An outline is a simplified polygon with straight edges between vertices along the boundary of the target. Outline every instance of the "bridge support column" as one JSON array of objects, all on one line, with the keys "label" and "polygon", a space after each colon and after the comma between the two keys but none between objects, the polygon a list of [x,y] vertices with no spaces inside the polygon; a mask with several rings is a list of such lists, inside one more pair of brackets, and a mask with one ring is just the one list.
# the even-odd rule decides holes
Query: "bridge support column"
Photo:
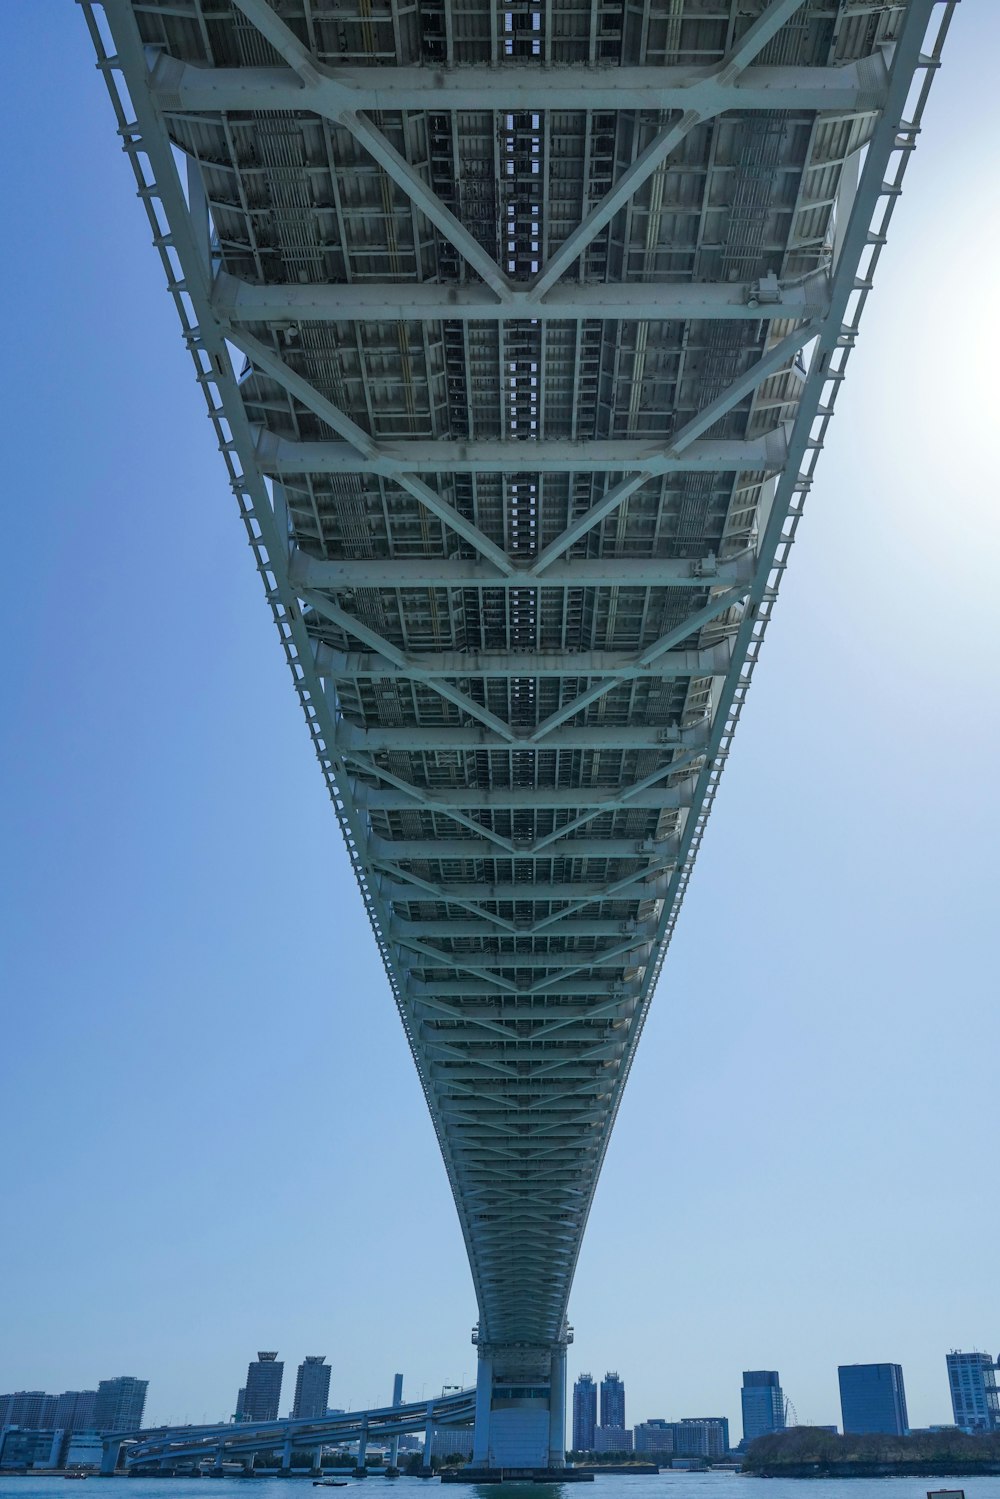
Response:
[{"label": "bridge support column", "polygon": [[367,1419],[362,1424],[358,1447],[358,1457],[357,1466],[355,1471],[356,1475],[364,1476],[366,1473],[366,1454],[368,1435],[368,1430]]},{"label": "bridge support column", "polygon": [[566,1340],[571,1335],[566,1328],[566,1336],[556,1344],[539,1346],[479,1344],[472,1471],[518,1470],[523,1474],[559,1472],[565,1468]]},{"label": "bridge support column", "polygon": [[293,1446],[291,1438],[286,1438],[283,1446],[280,1466],[283,1472],[290,1471],[291,1467]]},{"label": "bridge support column", "polygon": [[423,1460],[423,1470],[428,1473],[432,1471],[433,1442],[434,1428],[434,1408],[433,1403],[429,1403],[427,1409],[427,1417],[425,1426]]},{"label": "bridge support column", "polygon": [[[402,1403],[403,1377],[402,1373],[396,1373],[394,1377],[393,1395],[392,1404],[394,1408],[399,1407]],[[398,1464],[399,1437],[395,1436],[391,1439],[389,1454],[389,1467],[396,1468]]]},{"label": "bridge support column", "polygon": [[549,1468],[561,1468],[565,1466],[566,1382],[566,1371],[567,1361],[566,1344],[562,1343],[551,1352],[550,1363],[549,1430]]},{"label": "bridge support column", "polygon": [[473,1452],[472,1462],[474,1467],[489,1467],[490,1416],[492,1400],[493,1365],[491,1356],[481,1354],[478,1361]]},{"label": "bridge support column", "polygon": [[116,1471],[122,1443],[118,1440],[108,1439],[103,1442],[102,1449],[102,1458],[100,1472],[101,1476],[112,1476]]}]

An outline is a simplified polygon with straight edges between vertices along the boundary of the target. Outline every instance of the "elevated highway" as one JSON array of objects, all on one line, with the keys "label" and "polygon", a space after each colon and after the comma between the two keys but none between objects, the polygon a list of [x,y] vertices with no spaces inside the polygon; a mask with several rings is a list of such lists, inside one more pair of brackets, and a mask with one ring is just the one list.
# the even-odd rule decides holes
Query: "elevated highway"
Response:
[{"label": "elevated highway", "polygon": [[159,1468],[207,1463],[219,1468],[228,1461],[249,1459],[259,1453],[280,1452],[283,1466],[288,1467],[294,1450],[317,1450],[323,1446],[359,1442],[359,1465],[364,1466],[366,1445],[369,1440],[391,1441],[404,1433],[423,1433],[425,1461],[431,1460],[434,1432],[440,1427],[469,1425],[475,1410],[475,1390],[456,1391],[426,1400],[330,1416],[320,1419],[287,1419],[262,1422],[223,1423],[211,1425],[152,1428],[105,1438],[104,1472],[114,1472],[124,1446],[126,1467],[135,1471],[152,1465]]},{"label": "elevated highway", "polygon": [[368,0],[356,10],[308,0],[84,0],[83,9],[296,689],[438,1134],[470,1259],[479,1307],[476,1464],[557,1469],[563,1462],[568,1299],[585,1223],[628,1071],[688,883],[854,344],[954,6],[952,0],[599,0],[579,8],[536,0]]}]

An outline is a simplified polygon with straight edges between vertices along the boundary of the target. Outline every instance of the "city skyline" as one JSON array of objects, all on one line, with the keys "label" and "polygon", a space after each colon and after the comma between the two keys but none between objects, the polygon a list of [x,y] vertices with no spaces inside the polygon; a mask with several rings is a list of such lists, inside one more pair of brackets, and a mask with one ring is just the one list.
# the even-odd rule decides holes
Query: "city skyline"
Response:
[{"label": "city skyline", "polygon": [[[163,1423],[142,1416],[150,1381],[127,1376],[98,1381],[97,1388],[56,1393],[24,1388],[0,1395],[0,1423],[26,1427],[117,1430]],[[605,1431],[621,1431],[627,1436],[630,1451],[634,1429],[722,1422],[729,1433],[730,1416],[695,1417],[646,1414],[627,1425],[624,1380],[617,1371],[608,1371],[599,1383],[587,1370],[570,1379],[571,1399],[567,1408],[567,1447],[610,1451]],[[826,1427],[856,1433],[868,1430],[904,1431],[919,1428],[908,1420],[903,1369],[898,1363],[854,1364],[837,1366],[840,1422],[807,1417],[790,1425]],[[280,1412],[284,1362],[272,1351],[262,1352],[248,1365],[247,1384],[240,1388],[234,1414],[218,1417],[221,1424],[242,1418],[248,1386],[257,1405],[244,1419],[310,1418],[327,1412],[332,1371],[324,1355],[306,1355],[296,1368],[295,1393],[290,1411]],[[944,1357],[955,1425],[968,1431],[1000,1429],[1000,1401],[996,1379],[1000,1361],[981,1351],[950,1349]],[[743,1370],[740,1394],[743,1439],[785,1426],[786,1399],[777,1370]],[[340,1411],[387,1406],[396,1401],[395,1387],[392,1400],[381,1398],[335,1408]],[[403,1400],[425,1397],[426,1383],[416,1396],[405,1393],[405,1375],[396,1375],[404,1384]],[[597,1441],[579,1440],[581,1428],[596,1431]],[[942,1414],[924,1425],[945,1426],[953,1424]],[[766,1392],[772,1399],[767,1410],[759,1397]],[[747,1435],[748,1414],[757,1430]],[[603,1397],[608,1419],[601,1420]],[[441,1390],[459,1388],[452,1382]]]},{"label": "city skyline", "polygon": [[[52,103],[9,165],[30,232],[6,248],[14,346],[39,349],[46,389],[8,369],[12,492],[33,496],[44,451],[51,513],[13,506],[15,574],[4,602],[11,668],[6,841],[20,851],[6,902],[12,1008],[0,1063],[2,1128],[23,1145],[8,1167],[6,1202],[19,1204],[18,1233],[3,1236],[0,1385],[83,1390],[95,1366],[151,1373],[149,1420],[230,1414],[252,1308],[269,1347],[336,1346],[340,1404],[385,1404],[398,1366],[415,1392],[472,1377],[474,1303],[448,1185],[387,988],[294,711],[212,443],[127,175],[81,18],[49,0],[10,17],[8,130],[30,115],[41,47],[52,71]],[[892,680],[880,674],[891,626],[931,592],[978,643],[995,633],[989,554],[972,522],[991,477],[976,436],[989,422],[980,266],[958,231],[977,175],[955,143],[987,140],[981,69],[998,18],[959,13],[762,665],[608,1153],[570,1308],[585,1368],[625,1370],[633,1413],[724,1408],[738,1431],[740,1369],[778,1367],[803,1422],[837,1419],[837,1361],[890,1356],[903,1364],[914,1425],[950,1419],[944,1350],[990,1334],[991,1269],[971,1263],[957,1285],[942,1278],[955,1223],[978,1195],[991,1242],[999,1214],[961,1140],[976,1127],[998,1035],[989,993],[988,898],[997,803],[989,786],[949,847],[949,881],[921,879],[930,834],[913,810],[941,794],[932,752],[942,721],[926,682],[948,680],[970,766],[986,765],[997,727],[975,657],[913,626],[891,643]],[[361,1211],[324,1191],[331,1152],[393,1168],[393,1209]],[[935,427],[928,352],[944,384],[962,390],[944,451],[901,451],[898,434]],[[336,867],[331,888],[277,893],[263,944],[258,891],[305,855]],[[738,982],[698,1005],[720,908],[731,912]],[[269,1175],[250,1235],[220,1186],[220,1173],[252,1161]],[[435,1312],[384,1297],[398,1270],[400,1224],[407,1230],[409,1268]],[[747,1167],[744,1126],[763,1097],[780,1147]],[[318,1308],[297,1289],[342,1278],[356,1286],[355,1306]],[[290,780],[262,799],[258,769],[232,747],[253,742],[259,763],[288,765]],[[948,283],[949,346],[915,320]],[[968,995],[965,1027],[943,1023],[942,993]],[[59,216],[39,191],[57,161],[65,182]],[[210,593],[219,610],[210,652],[199,600]],[[651,1202],[651,1164],[670,1168],[670,1192]],[[94,1161],[114,1160],[115,1181],[95,1189]],[[344,1044],[327,1060],[332,1003]],[[836,819],[822,813],[832,785],[842,794]],[[622,1284],[621,1243],[639,1244]],[[150,609],[156,630],[121,629]],[[942,493],[959,513],[941,526]],[[685,1293],[664,1304],[663,1279]],[[321,1066],[301,1041],[317,1035]]]}]

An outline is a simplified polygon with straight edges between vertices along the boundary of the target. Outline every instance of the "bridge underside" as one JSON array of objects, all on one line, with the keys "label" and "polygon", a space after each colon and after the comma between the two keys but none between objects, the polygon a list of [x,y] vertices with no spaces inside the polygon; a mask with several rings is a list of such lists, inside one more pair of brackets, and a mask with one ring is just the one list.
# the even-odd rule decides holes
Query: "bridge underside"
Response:
[{"label": "bridge underside", "polygon": [[884,4],[823,0],[603,0],[575,8],[534,0],[372,0],[355,10],[307,0],[86,1],[85,12],[282,641],[427,1097],[458,1207],[479,1303],[478,1465],[546,1467],[562,1462],[568,1297],[584,1226],[625,1080],[738,719],[879,256],[953,4],[946,0]]}]

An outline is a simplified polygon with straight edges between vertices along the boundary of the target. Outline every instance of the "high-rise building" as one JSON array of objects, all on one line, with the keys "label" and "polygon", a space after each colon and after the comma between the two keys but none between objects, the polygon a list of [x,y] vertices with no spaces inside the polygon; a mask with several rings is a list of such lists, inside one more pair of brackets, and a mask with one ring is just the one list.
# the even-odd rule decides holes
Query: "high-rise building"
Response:
[{"label": "high-rise building", "polygon": [[249,1363],[243,1401],[242,1420],[247,1421],[270,1421],[278,1418],[284,1364],[278,1360],[277,1352],[260,1351],[257,1360]]},{"label": "high-rise building", "polygon": [[17,1426],[34,1431],[53,1427],[58,1398],[43,1391],[18,1391],[0,1396],[0,1426]]},{"label": "high-rise building", "polygon": [[21,1391],[0,1395],[0,1428],[15,1425],[27,1430],[60,1430],[68,1432],[78,1430],[93,1430],[96,1391],[67,1391],[57,1396],[40,1391]]},{"label": "high-rise building", "polygon": [[947,1355],[948,1375],[955,1425],[969,1434],[1000,1431],[1000,1392],[997,1385],[996,1370],[1000,1368],[1000,1357],[995,1364],[989,1354],[977,1352],[967,1353],[954,1350]]},{"label": "high-rise building", "polygon": [[909,1430],[901,1365],[884,1363],[840,1366],[838,1370],[844,1434],[879,1433],[902,1435]]},{"label": "high-rise building", "polygon": [[325,1356],[307,1356],[297,1369],[294,1402],[291,1414],[293,1418],[309,1419],[325,1416],[328,1404],[331,1370],[325,1361]]},{"label": "high-rise building", "polygon": [[68,1432],[96,1430],[95,1416],[97,1396],[97,1391],[65,1391],[56,1398],[56,1409],[53,1421],[54,1428]]},{"label": "high-rise building", "polygon": [[594,1380],[590,1373],[582,1373],[575,1382],[573,1392],[573,1429],[572,1448],[578,1451],[592,1451],[594,1446],[594,1435],[597,1422],[597,1388]]},{"label": "high-rise building", "polygon": [[600,1386],[600,1427],[625,1428],[625,1391],[623,1382],[616,1372],[608,1371]]},{"label": "high-rise building", "polygon": [[777,1371],[744,1371],[741,1394],[743,1439],[746,1444],[762,1435],[785,1429],[785,1415],[784,1398]]},{"label": "high-rise building", "polygon": [[129,1376],[121,1376],[99,1382],[94,1403],[93,1420],[95,1429],[104,1432],[125,1432],[141,1430],[148,1385],[148,1381]]}]

